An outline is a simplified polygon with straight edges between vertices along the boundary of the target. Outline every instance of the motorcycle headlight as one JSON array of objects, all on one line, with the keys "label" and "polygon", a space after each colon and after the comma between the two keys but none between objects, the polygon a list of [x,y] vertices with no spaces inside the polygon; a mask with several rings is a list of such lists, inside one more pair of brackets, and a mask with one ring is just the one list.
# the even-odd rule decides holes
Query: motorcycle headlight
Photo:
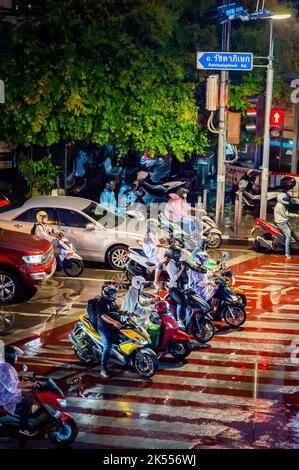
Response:
[{"label": "motorcycle headlight", "polygon": [[67,406],[67,400],[65,399],[58,399],[58,402],[61,407],[64,408]]},{"label": "motorcycle headlight", "polygon": [[233,275],[231,278],[231,282],[234,287],[235,284],[235,278]]},{"label": "motorcycle headlight", "polygon": [[22,256],[22,258],[25,262],[27,264],[32,264],[37,265],[42,263],[43,255],[31,255],[29,256]]}]

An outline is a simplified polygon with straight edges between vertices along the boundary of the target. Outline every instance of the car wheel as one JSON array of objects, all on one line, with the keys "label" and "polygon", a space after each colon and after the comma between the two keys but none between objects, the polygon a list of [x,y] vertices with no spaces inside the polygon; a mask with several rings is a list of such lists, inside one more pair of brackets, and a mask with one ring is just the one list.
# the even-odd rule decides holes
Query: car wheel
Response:
[{"label": "car wheel", "polygon": [[123,270],[128,261],[128,258],[127,247],[123,245],[115,245],[108,251],[107,256],[107,261],[109,265],[112,269],[119,270]]},{"label": "car wheel", "polygon": [[20,285],[19,281],[15,275],[9,272],[0,270],[0,303],[4,304],[7,303],[11,302],[16,299],[20,291]]}]

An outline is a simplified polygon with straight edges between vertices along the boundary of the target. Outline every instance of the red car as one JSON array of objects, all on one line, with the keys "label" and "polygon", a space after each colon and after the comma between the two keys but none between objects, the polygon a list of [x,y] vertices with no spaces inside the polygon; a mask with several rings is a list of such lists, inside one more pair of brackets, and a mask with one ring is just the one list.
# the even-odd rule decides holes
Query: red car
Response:
[{"label": "red car", "polygon": [[50,242],[39,237],[8,230],[0,229],[0,303],[7,303],[16,300],[20,294],[35,285],[41,283],[51,277],[55,271],[56,267],[56,262],[53,248]]}]

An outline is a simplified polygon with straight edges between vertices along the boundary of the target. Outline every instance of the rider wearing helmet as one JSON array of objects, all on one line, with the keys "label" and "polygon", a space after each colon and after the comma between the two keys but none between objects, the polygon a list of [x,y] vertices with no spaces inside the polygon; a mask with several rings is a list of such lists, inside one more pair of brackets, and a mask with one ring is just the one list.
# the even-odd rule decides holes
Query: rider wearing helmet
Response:
[{"label": "rider wearing helmet", "polygon": [[154,284],[158,289],[159,285],[159,279],[161,272],[163,268],[163,260],[165,252],[163,245],[160,241],[158,235],[158,223],[154,220],[149,220],[147,224],[147,230],[144,237],[143,244],[143,250],[146,256],[156,265],[155,274]]},{"label": "rider wearing helmet", "polygon": [[277,203],[274,209],[274,222],[283,233],[285,236],[285,255],[287,259],[291,259],[290,248],[290,244],[292,236],[298,244],[299,239],[292,229],[289,223],[289,217],[299,217],[297,214],[293,214],[288,212],[287,208],[290,202],[291,196],[286,193],[282,193],[277,196]]},{"label": "rider wearing helmet", "polygon": [[100,203],[103,207],[112,211],[112,212],[116,212],[118,211],[116,198],[115,193],[116,184],[114,179],[111,179],[106,182],[106,184],[105,188],[101,194],[100,199]]},{"label": "rider wearing helmet", "polygon": [[115,341],[115,334],[117,330],[121,328],[120,315],[116,311],[118,308],[116,304],[117,290],[115,286],[111,285],[105,285],[102,289],[101,295],[97,301],[95,309],[97,316],[97,329],[101,336],[103,341],[103,351],[101,359],[101,375],[106,378],[110,375],[107,367],[113,342]]},{"label": "rider wearing helmet", "polygon": [[121,308],[122,311],[128,314],[133,314],[139,317],[139,322],[145,325],[150,315],[151,310],[149,307],[151,303],[151,299],[147,300],[142,300],[140,295],[145,286],[146,280],[141,276],[134,276],[132,279],[132,284],[123,301]]},{"label": "rider wearing helmet", "polygon": [[3,406],[6,411],[10,413],[17,414],[20,418],[20,428],[19,433],[27,437],[31,437],[37,434],[37,431],[28,429],[29,427],[29,416],[32,404],[22,396],[22,389],[32,389],[37,387],[37,383],[33,382],[20,382],[17,372],[14,366],[17,360],[18,354],[23,352],[20,349],[10,345],[4,347],[4,362],[1,362],[1,356],[0,359],[0,406]]},{"label": "rider wearing helmet", "polygon": [[170,279],[169,284],[169,296],[177,303],[176,313],[178,324],[180,328],[184,327],[182,316],[184,305],[184,298],[181,291],[178,286],[178,282],[181,276],[185,269],[184,265],[179,266],[179,262],[181,258],[182,253],[180,249],[175,247],[171,247],[165,254],[166,266],[166,270],[168,274]]},{"label": "rider wearing helmet", "polygon": [[50,233],[50,231],[48,225],[48,214],[44,210],[40,210],[36,215],[36,219],[37,221],[34,225],[32,229],[31,234],[36,235],[42,238],[46,239],[52,243],[53,243],[54,239],[54,238]]},{"label": "rider wearing helmet", "polygon": [[207,273],[207,266],[209,259],[207,253],[198,250],[194,257],[194,263],[196,267],[201,269],[194,270],[190,269],[188,273],[188,287],[196,291],[197,294],[201,297],[207,302],[213,297],[217,288],[211,281],[213,275]]}]

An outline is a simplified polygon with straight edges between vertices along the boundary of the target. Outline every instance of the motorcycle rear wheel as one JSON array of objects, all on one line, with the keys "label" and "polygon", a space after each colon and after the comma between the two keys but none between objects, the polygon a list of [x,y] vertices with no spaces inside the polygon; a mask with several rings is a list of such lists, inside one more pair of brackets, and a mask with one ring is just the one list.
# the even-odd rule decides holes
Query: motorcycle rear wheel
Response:
[{"label": "motorcycle rear wheel", "polygon": [[151,354],[147,352],[143,352],[139,350],[136,354],[133,363],[134,367],[136,371],[141,377],[145,378],[149,378],[153,376],[156,372],[158,368],[158,361],[155,355]]},{"label": "motorcycle rear wheel", "polygon": [[171,341],[169,344],[169,349],[168,347],[169,352],[174,358],[178,360],[182,360],[189,356],[192,350],[192,348],[191,344],[186,341]]},{"label": "motorcycle rear wheel", "polygon": [[52,443],[58,447],[67,447],[71,445],[75,440],[77,436],[78,430],[77,426],[74,420],[67,420],[64,425],[61,421],[60,423],[54,422],[49,429],[48,434],[49,439]]},{"label": "motorcycle rear wheel", "polygon": [[70,259],[65,259],[63,262],[63,268],[65,273],[70,277],[79,277],[82,273],[84,269],[84,265],[82,260],[72,258]]},{"label": "motorcycle rear wheel", "polygon": [[236,305],[232,305],[234,306],[227,306],[224,313],[223,317],[225,321],[229,326],[233,328],[237,328],[241,326],[246,320],[246,312],[244,308],[240,306]]},{"label": "motorcycle rear wheel", "polygon": [[208,236],[208,247],[211,248],[215,248],[213,249],[219,248],[222,242],[222,236],[216,233],[213,234],[213,233]]},{"label": "motorcycle rear wheel", "polygon": [[215,333],[215,328],[213,322],[209,320],[204,319],[206,320],[200,322],[200,327],[195,320],[192,326],[191,331],[193,337],[197,342],[201,343],[205,343],[210,341],[213,337]]}]

